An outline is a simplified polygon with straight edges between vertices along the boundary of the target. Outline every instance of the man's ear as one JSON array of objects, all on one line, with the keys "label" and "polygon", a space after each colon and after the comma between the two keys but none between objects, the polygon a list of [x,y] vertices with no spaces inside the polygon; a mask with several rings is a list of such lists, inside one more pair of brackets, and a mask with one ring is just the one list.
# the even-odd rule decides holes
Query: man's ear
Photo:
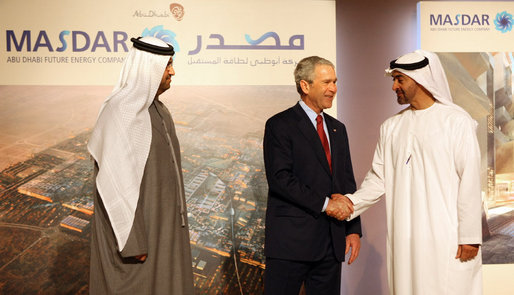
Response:
[{"label": "man's ear", "polygon": [[307,81],[303,80],[301,80],[300,83],[301,88],[304,94],[308,94],[309,93],[310,85]]}]

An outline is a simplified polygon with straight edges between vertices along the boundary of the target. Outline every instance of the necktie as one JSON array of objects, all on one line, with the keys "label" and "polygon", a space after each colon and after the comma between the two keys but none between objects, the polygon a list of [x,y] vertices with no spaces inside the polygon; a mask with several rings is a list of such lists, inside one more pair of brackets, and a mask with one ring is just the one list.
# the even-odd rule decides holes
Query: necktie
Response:
[{"label": "necktie", "polygon": [[324,149],[325,153],[330,169],[330,171],[332,171],[331,164],[331,157],[330,150],[327,137],[326,136],[323,125],[323,119],[321,115],[318,115],[316,119],[317,125],[317,131]]}]

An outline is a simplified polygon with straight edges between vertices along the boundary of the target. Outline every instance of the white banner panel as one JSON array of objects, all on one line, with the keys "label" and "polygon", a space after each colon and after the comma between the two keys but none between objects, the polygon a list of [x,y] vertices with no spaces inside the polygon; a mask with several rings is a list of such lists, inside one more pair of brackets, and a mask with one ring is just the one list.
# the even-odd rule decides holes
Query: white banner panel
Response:
[{"label": "white banner panel", "polygon": [[[86,294],[88,290],[90,223],[94,208],[93,166],[86,145],[102,102],[109,94],[117,79],[133,37],[150,35],[164,39],[175,46],[174,67],[176,73],[170,90],[160,96],[172,114],[180,143],[183,173],[187,196],[188,216],[196,294],[259,294],[263,293],[264,253],[264,222],[268,189],[263,164],[262,141],[265,122],[269,117],[294,105],[300,99],[294,84],[293,70],[300,59],[312,55],[319,55],[336,63],[335,18],[335,0],[225,0],[221,1],[199,0],[170,1],[154,0],[73,1],[63,0],[34,1],[0,0],[0,157],[0,230],[6,263],[0,265],[0,294]],[[335,101],[330,112],[333,116],[337,109]]]},{"label": "white banner panel", "polygon": [[438,52],[462,52],[511,51],[514,46],[514,34],[513,28],[514,2],[510,1],[498,2],[494,1],[480,2],[459,2],[443,1],[439,2],[421,1],[418,5],[419,47],[428,50]]},{"label": "white banner panel", "polygon": [[177,48],[174,65],[177,75],[173,82],[177,85],[289,85],[292,81],[292,72],[296,63],[302,58],[309,55],[320,55],[335,62],[335,1],[296,0],[278,1],[265,0],[225,1],[192,0],[175,3],[168,1],[106,1],[94,0],[83,2],[61,0],[21,2],[14,0],[3,0],[0,4],[0,18],[3,24],[0,34],[0,85],[114,85],[127,50],[131,45],[130,38],[144,35],[163,36]]}]

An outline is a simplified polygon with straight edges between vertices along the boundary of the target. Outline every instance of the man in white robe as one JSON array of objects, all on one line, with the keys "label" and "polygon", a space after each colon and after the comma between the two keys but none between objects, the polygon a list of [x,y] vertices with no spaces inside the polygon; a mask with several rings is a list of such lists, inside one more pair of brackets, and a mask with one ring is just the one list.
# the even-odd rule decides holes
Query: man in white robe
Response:
[{"label": "man in white robe", "polygon": [[388,278],[390,293],[395,295],[442,294],[482,294],[481,256],[479,247],[481,243],[481,195],[479,174],[480,162],[480,153],[475,131],[476,123],[464,110],[453,103],[444,71],[437,56],[432,53],[418,50],[392,61],[386,73],[393,77],[393,90],[397,95],[398,103],[410,105],[383,123],[371,168],[358,191],[347,196],[354,204],[354,212],[349,219],[355,218],[385,195],[387,216],[387,248]]}]

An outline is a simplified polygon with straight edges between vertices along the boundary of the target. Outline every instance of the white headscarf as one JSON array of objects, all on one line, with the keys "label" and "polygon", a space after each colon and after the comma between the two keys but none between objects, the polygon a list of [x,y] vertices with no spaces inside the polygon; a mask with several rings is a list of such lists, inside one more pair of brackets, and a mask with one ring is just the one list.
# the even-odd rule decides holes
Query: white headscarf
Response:
[{"label": "white headscarf", "polygon": [[[439,59],[435,53],[419,49],[411,53],[408,53],[391,62],[390,68],[386,69],[386,75],[391,76],[393,71],[398,71],[410,77],[430,92],[434,97],[436,99],[443,104],[450,106],[463,112],[471,119],[471,116],[461,107],[453,103],[453,101],[445,72]],[[407,67],[414,64],[422,65],[425,58],[428,59],[428,65],[413,69],[406,69],[400,67],[404,66]]]},{"label": "white headscarf", "polygon": [[[148,110],[155,97],[169,59],[170,55],[155,54],[132,47],[124,63],[119,80],[112,93],[104,102],[100,110],[96,124],[88,144],[88,149],[98,164],[99,169],[96,181],[97,189],[105,207],[118,243],[119,252],[125,247],[133,223],[140,192],[140,188],[145,166],[149,153],[152,135],[150,115]],[[145,37],[138,39],[142,42],[164,48],[169,48],[168,43],[153,37]]]}]

